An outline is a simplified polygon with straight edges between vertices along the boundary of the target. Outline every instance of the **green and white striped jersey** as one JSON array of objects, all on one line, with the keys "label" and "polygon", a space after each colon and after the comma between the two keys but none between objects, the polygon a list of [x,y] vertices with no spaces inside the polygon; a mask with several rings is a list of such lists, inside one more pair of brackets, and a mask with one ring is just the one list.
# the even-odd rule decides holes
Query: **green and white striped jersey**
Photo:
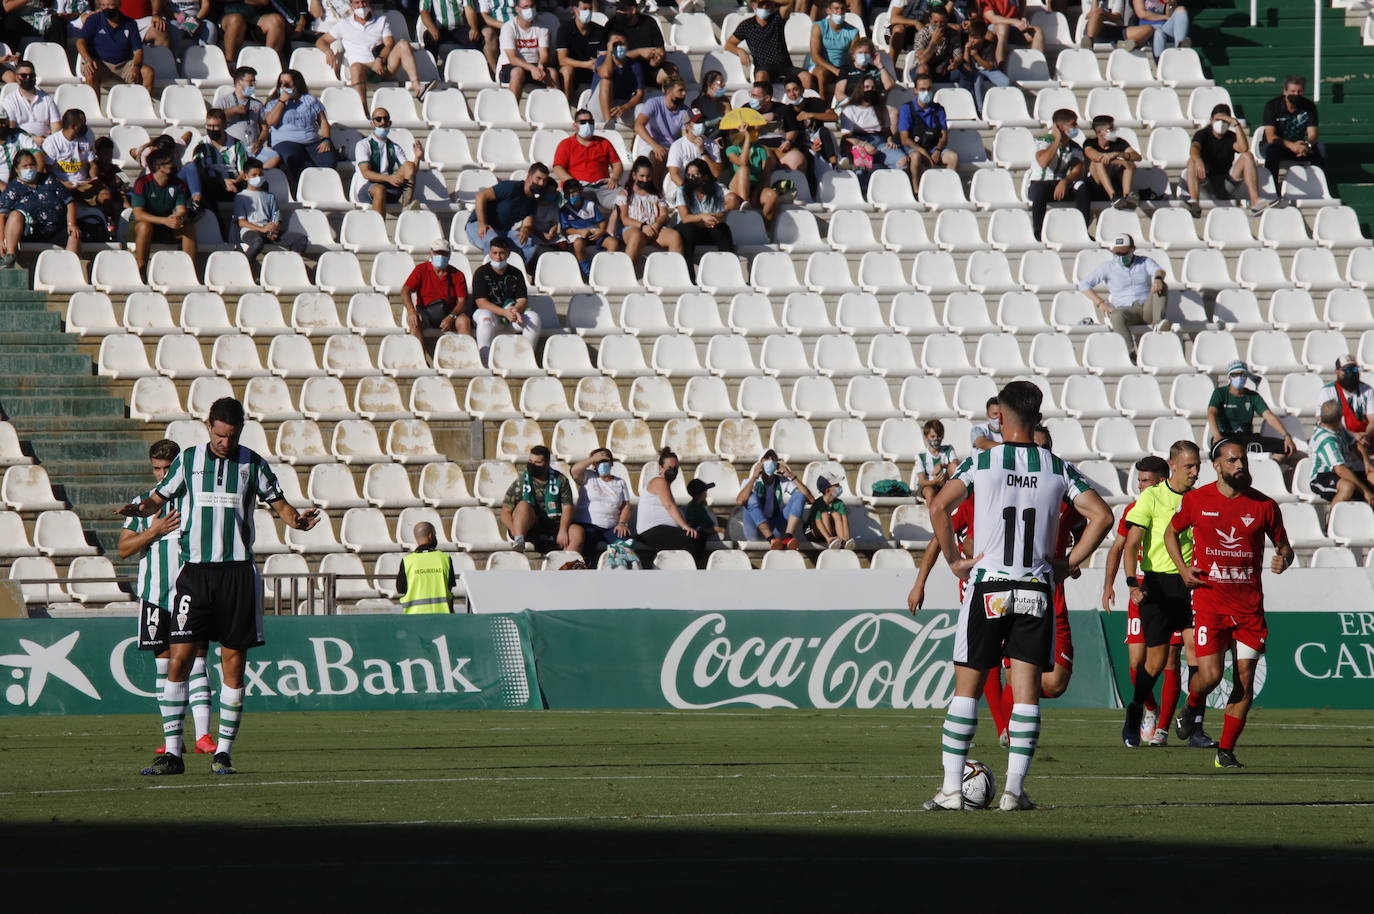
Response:
[{"label": "green and white striped jersey", "polygon": [[[152,542],[145,548],[139,561],[136,594],[141,600],[163,608],[170,608],[173,591],[181,565],[179,535],[167,534]],[[142,533],[158,518],[174,511],[178,503],[174,500],[164,504],[158,514],[151,517],[133,517],[125,519],[124,528],[136,534]],[[152,494],[151,490],[131,502],[137,504],[146,499]]]},{"label": "green and white striped jersey", "polygon": [[1353,464],[1351,454],[1354,444],[1353,439],[1343,426],[1334,431],[1319,425],[1309,440],[1309,446],[1312,456],[1312,476],[1334,471],[1336,466]]},{"label": "green and white striped jersey", "polygon": [[182,517],[180,531],[181,560],[185,563],[216,563],[253,561],[254,513],[257,501],[276,502],[284,497],[276,477],[264,458],[240,444],[235,458],[227,460],[216,457],[207,443],[185,448],[172,464],[163,480],[151,491],[171,501],[178,501]]},{"label": "green and white striped jersey", "polygon": [[963,460],[952,478],[963,482],[974,500],[974,555],[982,555],[971,576],[972,581],[995,580],[1037,581],[1054,585],[1051,562],[1055,555],[1062,503],[1071,501],[1092,488],[1074,467],[1046,449],[1027,444],[1004,443]]}]

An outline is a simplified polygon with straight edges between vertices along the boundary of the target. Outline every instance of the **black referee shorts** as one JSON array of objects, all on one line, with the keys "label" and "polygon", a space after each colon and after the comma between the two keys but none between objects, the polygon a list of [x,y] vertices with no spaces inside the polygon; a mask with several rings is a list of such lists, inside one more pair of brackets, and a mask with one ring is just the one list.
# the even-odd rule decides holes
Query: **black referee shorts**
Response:
[{"label": "black referee shorts", "polygon": [[1178,573],[1144,572],[1145,586],[1145,596],[1139,607],[1139,616],[1147,648],[1170,644],[1174,632],[1193,628],[1191,593]]},{"label": "black referee shorts", "polygon": [[169,639],[172,644],[214,641],[229,649],[243,650],[264,644],[262,617],[263,611],[262,584],[253,562],[185,564],[178,575]]},{"label": "black referee shorts", "polygon": [[1005,581],[985,581],[968,586],[956,631],[953,660],[956,665],[985,670],[998,666],[1004,657],[1031,663],[1048,670],[1054,666],[1055,618],[1050,588],[1046,584]]}]

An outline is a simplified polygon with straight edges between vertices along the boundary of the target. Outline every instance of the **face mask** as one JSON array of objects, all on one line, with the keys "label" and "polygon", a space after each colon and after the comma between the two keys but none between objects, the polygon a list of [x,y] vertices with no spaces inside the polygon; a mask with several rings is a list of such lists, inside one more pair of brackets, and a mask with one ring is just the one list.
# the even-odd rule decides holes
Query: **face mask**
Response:
[{"label": "face mask", "polygon": [[256,189],[262,187],[265,182],[264,176],[260,175],[253,175],[247,179],[249,187]]},{"label": "face mask", "polygon": [[1067,135],[1069,139],[1076,141],[1082,137],[1082,133],[1080,129],[1075,127],[1068,131]]},{"label": "face mask", "polygon": [[1342,387],[1347,390],[1357,390],[1359,383],[1359,375],[1357,371],[1342,371],[1339,376],[1339,381]]},{"label": "face mask", "polygon": [[597,464],[597,475],[604,477],[608,477],[612,474],[613,465],[610,461],[603,461]]},{"label": "face mask", "polygon": [[26,183],[34,183],[38,174],[38,170],[35,168],[25,168],[19,170],[19,176],[21,180]]},{"label": "face mask", "polygon": [[108,21],[112,23],[117,23],[120,19],[121,14],[117,8],[112,10],[107,10],[105,15]]},{"label": "face mask", "polygon": [[540,466],[530,465],[529,468],[532,476],[536,478],[543,478],[547,476],[548,468],[545,466]]},{"label": "face mask", "polygon": [[856,53],[853,58],[854,63],[857,68],[862,69],[866,68],[871,61],[871,55],[865,52],[860,53]]},{"label": "face mask", "polygon": [[290,87],[282,87],[281,93],[284,97],[289,99],[294,96],[295,92],[294,88]]},{"label": "face mask", "polygon": [[760,109],[762,105],[762,100],[755,98],[751,98],[747,102],[748,106],[756,110]]},{"label": "face mask", "polygon": [[1115,130],[1109,130],[1105,132],[1104,137],[1105,141],[1109,143],[1115,141],[1118,137],[1118,132]]},{"label": "face mask", "polygon": [[843,24],[844,18],[843,14],[829,14],[828,18],[831,24],[838,27]]},{"label": "face mask", "polygon": [[917,100],[922,106],[929,105],[933,97],[931,90],[922,90],[917,93]]},{"label": "face mask", "polygon": [[577,125],[577,133],[580,138],[587,139],[593,135],[594,129],[594,124],[588,123],[582,123]]},{"label": "face mask", "polygon": [[532,21],[535,16],[535,9],[527,7],[519,10],[520,15],[523,20],[527,22]]},{"label": "face mask", "polygon": [[579,22],[584,24],[590,22],[592,13],[592,10],[579,10],[577,16]]},{"label": "face mask", "polygon": [[767,21],[771,16],[773,12],[771,8],[763,7],[756,10],[756,15],[760,21]]},{"label": "face mask", "polygon": [[1129,253],[1118,255],[1118,259],[1122,266],[1129,267],[1134,259],[1134,255]]},{"label": "face mask", "polygon": [[449,263],[449,257],[448,255],[436,253],[431,255],[431,263],[435,269],[443,269],[447,267]]},{"label": "face mask", "polygon": [[724,95],[725,91],[724,85],[712,87],[709,91],[710,97],[718,98]]},{"label": "face mask", "polygon": [[696,123],[692,125],[692,134],[698,137],[703,136],[705,132],[705,123]]},{"label": "face mask", "polygon": [[800,104],[802,100],[800,97],[795,99],[785,96],[782,100],[782,104],[790,106],[795,106]]},{"label": "face mask", "polygon": [[490,266],[498,272],[504,272],[508,265],[508,261],[505,260],[501,261],[494,261],[490,261]]},{"label": "face mask", "polygon": [[881,104],[883,97],[882,93],[877,90],[873,90],[864,93],[864,98],[867,103],[875,106]]},{"label": "face mask", "polygon": [[1246,380],[1245,376],[1230,377],[1229,381],[1232,388],[1238,391],[1244,388]]},{"label": "face mask", "polygon": [[1229,132],[1229,126],[1226,122],[1220,121],[1215,121],[1212,125],[1213,132],[1218,136],[1222,136]]},{"label": "face mask", "polygon": [[356,19],[365,20],[371,18],[372,12],[371,7],[363,7],[352,10]]},{"label": "face mask", "polygon": [[699,177],[687,176],[683,182],[683,186],[686,191],[690,193],[695,193],[703,187],[703,182]]},{"label": "face mask", "polygon": [[245,98],[253,98],[256,92],[256,85],[251,85],[243,87],[242,94]]},{"label": "face mask", "polygon": [[615,59],[624,59],[628,53],[628,47],[624,45],[619,45],[614,48],[613,55]]},{"label": "face mask", "polygon": [[927,443],[928,449],[932,452],[938,452],[941,448],[943,443],[942,439],[937,439],[935,440],[928,440]]},{"label": "face mask", "polygon": [[762,468],[765,475],[774,475],[778,469],[778,461],[769,459],[764,461]]},{"label": "face mask", "polygon": [[579,195],[568,196],[567,201],[568,206],[575,210],[581,207],[582,197]]},{"label": "face mask", "polygon": [[641,190],[648,192],[654,191],[654,186],[652,180],[636,180],[636,186]]},{"label": "face mask", "polygon": [[218,143],[223,141],[225,137],[225,132],[223,129],[215,130],[207,130],[207,136],[213,141]]},{"label": "face mask", "polygon": [[374,135],[379,139],[385,139],[389,135],[391,128],[388,126],[377,126],[374,130]]},{"label": "face mask", "polygon": [[19,87],[27,91],[32,90],[36,87],[36,75],[27,75],[19,78]]},{"label": "face mask", "polygon": [[663,471],[662,475],[666,482],[670,484],[678,477],[678,468],[674,467]]}]

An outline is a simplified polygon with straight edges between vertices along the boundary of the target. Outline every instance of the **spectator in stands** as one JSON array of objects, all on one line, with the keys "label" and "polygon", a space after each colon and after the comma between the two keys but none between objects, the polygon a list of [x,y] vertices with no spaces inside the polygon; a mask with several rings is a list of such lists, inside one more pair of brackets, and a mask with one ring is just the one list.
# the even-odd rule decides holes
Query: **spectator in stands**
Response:
[{"label": "spectator in stands", "polygon": [[962,43],[963,36],[960,30],[949,23],[949,15],[943,6],[930,6],[927,24],[914,37],[915,72],[927,74],[931,79],[941,82],[954,82],[963,58]]},{"label": "spectator in stands", "polygon": [[576,0],[572,4],[571,19],[560,27],[557,37],[557,62],[564,90],[570,99],[577,99],[582,91],[593,84],[598,59],[605,51],[608,41],[606,27],[592,20],[593,0]]},{"label": "spectator in stands", "polygon": [[1186,7],[1175,0],[1133,0],[1133,5],[1136,16],[1137,27],[1149,26],[1152,30],[1153,52],[1157,61],[1170,44],[1180,47],[1191,47],[1191,42],[1188,36],[1190,23]]},{"label": "spectator in stands", "polygon": [[355,169],[350,190],[351,199],[360,203],[370,203],[373,210],[385,216],[387,202],[396,202],[403,210],[413,205],[414,186],[423,156],[423,148],[418,141],[413,141],[411,149],[407,150],[391,138],[391,117],[387,109],[378,106],[372,112],[373,135],[355,143],[354,154]]},{"label": "spectator in stands", "polygon": [[[934,101],[932,82],[930,75],[917,75],[913,99],[903,105],[899,117],[899,144],[906,152],[906,166],[910,174],[914,191],[918,190],[922,174],[930,167],[957,169],[959,162],[958,154],[947,148],[949,133],[946,113],[943,106]],[[932,9],[932,20],[936,13]]]},{"label": "spectator in stands", "polygon": [[594,194],[588,193],[583,185],[575,179],[569,179],[562,184],[563,203],[558,212],[560,231],[570,245],[585,279],[589,277],[592,257],[601,249],[613,251],[620,249],[620,242],[615,236],[618,210],[601,208]]},{"label": "spectator in stands", "polygon": [[721,543],[727,535],[726,528],[720,526],[714,513],[709,507],[707,494],[716,484],[696,477],[686,486],[690,501],[682,514],[690,526],[697,530],[699,536],[706,541],[708,551],[714,548],[723,548]]},{"label": "spectator in stands", "polygon": [[765,124],[759,128],[758,143],[771,149],[782,167],[794,170],[806,170],[807,162],[803,132],[797,116],[797,110],[802,99],[801,83],[794,77],[789,77],[785,83],[796,88],[790,95],[785,88],[783,102],[774,102],[772,84],[764,82],[756,82],[749,90],[748,105],[763,116]]},{"label": "spectator in stands", "polygon": [[33,64],[25,59],[17,63],[15,70],[17,90],[0,96],[0,113],[7,115],[11,124],[28,134],[41,140],[60,128],[60,114],[52,97],[37,87],[37,75]]},{"label": "spectator in stands", "polygon": [[519,332],[533,347],[538,341],[543,325],[537,312],[530,310],[527,283],[521,270],[512,268],[509,260],[511,244],[505,236],[498,235],[490,241],[487,252],[489,261],[473,272],[472,295],[476,309],[474,313],[474,330],[481,359],[484,365],[488,363],[491,345],[498,331]]},{"label": "spectator in stands", "polygon": [[226,119],[227,133],[240,141],[255,155],[260,151],[263,138],[263,102],[256,97],[256,69],[243,65],[233,71],[233,85],[221,87],[214,96],[212,106],[223,111]]},{"label": "spectator in stands", "polygon": [[[771,0],[753,0],[754,16],[740,22],[725,43],[724,51],[738,55],[746,73],[752,73],[753,82],[777,83],[794,76],[800,78],[808,89],[814,85],[811,73],[800,70],[793,63],[785,37],[785,24],[791,12],[790,5],[779,6]],[[741,44],[747,45],[748,50],[742,49]]]},{"label": "spectator in stands", "polygon": [[[227,0],[223,3],[221,26],[223,31],[224,53],[229,66],[234,67],[241,49],[249,41],[259,42],[276,52],[284,68],[288,60],[288,26],[286,20],[269,0]],[[319,22],[325,18],[323,9],[316,11],[312,6],[312,13]]]},{"label": "spectator in stands", "polygon": [[100,15],[93,15],[87,18],[76,47],[82,62],[82,75],[86,83],[98,93],[105,82],[140,84],[151,93],[154,82],[154,70],[143,63],[143,43],[136,23],[119,10],[119,0],[98,0]]},{"label": "spectator in stands", "polygon": [[170,42],[166,20],[161,16],[162,6],[160,2],[155,10],[153,0],[120,0],[119,4],[121,12],[135,23],[144,45],[170,47]]},{"label": "spectator in stands", "polygon": [[455,45],[460,48],[480,50],[484,49],[481,18],[474,0],[419,0],[418,8],[419,12],[420,39],[424,48],[437,58],[442,45]]},{"label": "spectator in stands", "polygon": [[618,219],[625,251],[638,268],[643,267],[639,257],[647,243],[668,251],[682,253],[682,239],[677,230],[668,226],[673,213],[662,195],[659,182],[655,179],[653,166],[647,157],[639,157],[631,169],[630,180],[617,197]]},{"label": "spectator in stands", "polygon": [[[105,240],[114,241],[119,217],[127,205],[128,185],[123,178],[121,169],[114,162],[115,142],[108,136],[97,137],[94,145],[95,161],[92,167],[92,190],[91,199],[95,200],[95,207],[103,213],[105,221]],[[81,222],[86,222],[86,218],[79,218]]]},{"label": "spectator in stands", "polygon": [[810,45],[810,55],[813,62],[812,75],[816,82],[817,90],[823,98],[830,96],[844,69],[850,65],[850,47],[859,36],[859,30],[845,20],[845,4],[840,0],[829,0],[825,19],[815,24],[812,29]]},{"label": "spectator in stands", "polygon": [[1002,442],[1002,435],[1000,430],[1001,406],[997,398],[993,397],[988,400],[985,405],[985,421],[972,427],[970,434],[971,445],[978,450],[988,450]]},{"label": "spectator in stands", "polygon": [[937,418],[925,421],[922,427],[925,449],[916,454],[917,487],[919,496],[929,505],[933,500],[934,496],[958,466],[958,459],[952,446],[944,444],[945,427]]},{"label": "spectator in stands", "polygon": [[551,452],[541,444],[531,448],[526,466],[506,491],[500,518],[509,533],[513,547],[521,550],[527,542],[541,554],[557,549],[570,549],[572,520],[574,512],[572,488],[567,477],[551,467]]},{"label": "spectator in stands", "polygon": [[634,112],[644,97],[646,82],[645,66],[642,61],[631,59],[629,46],[624,36],[612,34],[608,39],[607,50],[597,59],[592,91],[599,101],[605,120],[605,127],[610,128],[614,121]]},{"label": "spectator in stands", "polygon": [[501,57],[498,47],[499,34],[505,23],[516,16],[514,0],[477,0],[477,4],[483,41],[482,48],[487,58],[490,70],[494,73],[498,70]]},{"label": "spectator in stands", "polygon": [[685,550],[692,554],[698,568],[705,568],[706,542],[697,529],[690,525],[676,504],[671,488],[679,473],[679,459],[670,448],[665,447],[660,452],[657,462],[659,473],[646,484],[638,505],[634,550],[644,568],[650,567],[658,552],[666,550]]},{"label": "spectator in stands", "polygon": [[588,109],[580,109],[574,114],[575,130],[573,134],[560,142],[555,152],[552,177],[560,186],[570,180],[576,180],[605,207],[614,206],[614,198],[618,196],[624,168],[615,145],[608,138],[595,134],[595,118]]},{"label": "spectator in stands", "polygon": [[165,32],[174,55],[178,60],[182,59],[189,48],[198,45],[219,45],[219,28],[211,18],[212,12],[210,0],[166,0],[168,15],[162,20],[165,24]]},{"label": "spectator in stands", "polygon": [[1346,354],[1338,358],[1335,365],[1335,378],[1323,386],[1320,392],[1317,405],[1319,411],[1324,402],[1335,401],[1340,405],[1343,423],[1347,431],[1363,439],[1369,439],[1373,431],[1368,420],[1374,415],[1374,388],[1361,380],[1359,363],[1353,356]]},{"label": "spectator in stands", "polygon": [[1187,205],[1194,218],[1201,218],[1201,189],[1204,182],[1215,199],[1232,200],[1243,186],[1250,200],[1250,213],[1253,217],[1262,211],[1256,162],[1250,148],[1249,138],[1226,104],[1218,104],[1212,109],[1210,125],[1194,134],[1185,173],[1190,198]]},{"label": "spectator in stands", "polygon": [[544,87],[557,87],[559,83],[558,69],[554,65],[548,28],[535,24],[536,11],[533,0],[516,0],[516,15],[502,26],[499,37],[499,48],[502,54],[499,81],[507,85],[517,99],[521,98],[526,81]]},{"label": "spectator in stands", "polygon": [[666,89],[664,82],[668,76],[677,74],[677,68],[667,60],[663,34],[656,20],[641,11],[636,0],[616,0],[616,15],[611,16],[606,25],[608,37],[621,36],[627,45],[628,60],[642,64],[645,85],[650,88],[657,86]]},{"label": "spectator in stands", "polygon": [[1327,400],[1321,403],[1318,415],[1319,422],[1308,442],[1312,457],[1310,485],[1313,492],[1333,505],[1350,500],[1360,500],[1374,505],[1374,488],[1368,475],[1369,457],[1367,441],[1364,437],[1355,439],[1343,425],[1341,404],[1334,400]]},{"label": "spectator in stands", "polygon": [[51,3],[44,0],[7,0],[0,9],[0,33],[12,47],[20,48],[22,39],[62,43],[61,21],[54,16]]},{"label": "spectator in stands", "polygon": [[219,203],[231,203],[237,194],[246,187],[245,167],[249,156],[243,144],[226,133],[226,117],[222,110],[213,108],[207,111],[205,122],[206,136],[194,147],[192,163],[182,169],[181,174],[187,181],[191,196],[190,212],[192,216],[199,209],[207,209],[214,213]]},{"label": "spectator in stands", "polygon": [[[1295,444],[1280,420],[1256,390],[1246,388],[1252,377],[1244,360],[1236,359],[1229,363],[1227,369],[1227,383],[1216,388],[1208,403],[1207,420],[1210,445],[1225,438],[1238,442],[1252,450],[1257,449],[1271,453],[1281,453],[1286,457],[1295,456]],[[1253,420],[1258,415],[1279,437],[1267,436],[1253,431]]]},{"label": "spectator in stands", "polygon": [[614,475],[614,456],[608,448],[597,448],[585,459],[571,465],[570,476],[581,487],[574,512],[569,548],[581,553],[589,567],[594,567],[599,553],[610,543],[629,538],[632,508],[628,484],[624,479]]},{"label": "spectator in stands", "polygon": [[1090,177],[1089,183],[1093,199],[1110,201],[1115,209],[1134,210],[1139,204],[1139,194],[1133,189],[1136,166],[1143,158],[1116,130],[1114,120],[1110,115],[1099,115],[1092,120],[1093,136],[1084,142],[1083,149]]},{"label": "spectator in stands", "polygon": [[677,217],[676,231],[681,238],[682,251],[691,278],[695,281],[699,245],[710,245],[721,251],[735,253],[736,247],[726,214],[736,200],[730,199],[704,159],[694,159],[684,168],[684,183],[673,191],[671,203],[675,206]]},{"label": "spectator in stands", "polygon": [[899,133],[893,130],[886,101],[886,94],[877,81],[866,77],[854,87],[839,115],[841,145],[859,177],[862,189],[866,192],[872,171],[887,168],[909,168],[908,150],[902,145]]},{"label": "spectator in stands", "polygon": [[26,241],[64,245],[68,251],[79,255],[81,238],[77,222],[77,205],[68,188],[53,176],[40,171],[38,159],[34,152],[28,149],[18,152],[13,164],[13,175],[0,194],[0,222],[3,226],[3,236],[0,240],[0,268],[14,267],[21,242]]},{"label": "spectator in stands", "polygon": [[772,186],[771,176],[777,162],[776,156],[769,147],[759,143],[758,127],[748,127],[734,133],[730,144],[726,150],[726,157],[731,166],[727,187],[740,207],[747,203],[758,210],[765,221],[770,227],[776,217],[780,202],[779,192]]},{"label": "spectator in stands", "polygon": [[1146,25],[1126,25],[1134,12],[1129,0],[1092,0],[1083,13],[1087,17],[1080,48],[1091,49],[1098,40],[1132,51],[1152,37],[1153,27]]},{"label": "spectator in stands", "polygon": [[842,73],[833,90],[832,103],[836,107],[843,105],[848,97],[852,95],[865,80],[874,80],[885,93],[891,91],[897,84],[896,78],[883,59],[879,56],[876,46],[871,39],[862,36],[855,40],[850,49],[850,64]]},{"label": "spectator in stands", "polygon": [[[1112,257],[1081,280],[1077,288],[1090,299],[1105,321],[1125,341],[1132,363],[1136,363],[1136,346],[1132,328],[1138,326],[1167,333],[1172,325],[1165,317],[1167,298],[1166,274],[1162,267],[1151,259],[1136,255],[1134,238],[1126,233],[1115,237],[1111,249]],[[1095,286],[1108,285],[1109,300],[1104,300],[1095,290]]]},{"label": "spectator in stands", "polygon": [[1036,240],[1040,240],[1045,215],[1050,202],[1066,202],[1071,200],[1081,213],[1085,226],[1091,220],[1091,190],[1086,181],[1085,159],[1078,141],[1083,136],[1077,125],[1077,115],[1072,109],[1059,109],[1053,113],[1051,131],[1037,138],[1035,158],[1030,171],[1030,181],[1027,192],[1032,206],[1033,229]]},{"label": "spectator in stands", "polygon": [[246,186],[234,197],[233,218],[239,242],[245,246],[244,253],[250,263],[256,264],[263,249],[270,245],[300,254],[304,253],[308,245],[308,238],[302,233],[284,231],[282,216],[275,197],[267,187],[262,162],[254,158],[245,160],[243,172]]},{"label": "spectator in stands", "polygon": [[753,465],[750,475],[736,497],[736,503],[744,507],[744,532],[746,540],[768,539],[771,549],[800,549],[796,536],[804,515],[806,506],[812,499],[811,494],[785,463],[779,460],[776,451],[770,448],[764,452],[760,460]]},{"label": "spectator in stands", "polygon": [[684,171],[688,163],[700,159],[706,164],[713,178],[719,178],[724,166],[723,156],[719,142],[707,137],[707,126],[704,114],[698,109],[694,109],[679,138],[670,146],[667,162],[667,182],[665,186],[670,197],[675,189],[682,184]]},{"label": "spectator in stands", "polygon": [[652,163],[655,174],[661,177],[665,170],[669,147],[681,136],[683,128],[691,116],[691,109],[687,108],[685,83],[680,76],[671,76],[663,84],[664,95],[648,100],[639,108],[635,118],[635,133],[648,147],[648,156]]},{"label": "spectator in stands", "polygon": [[417,548],[404,556],[397,570],[395,584],[403,614],[453,613],[453,591],[457,583],[451,558],[437,548],[437,536],[434,526],[428,522],[419,522],[412,528]]},{"label": "spectator in stands", "polygon": [[889,53],[896,59],[900,59],[909,49],[915,34],[921,30],[928,18],[931,0],[891,0],[888,11],[888,36]]},{"label": "spectator in stands", "polygon": [[303,75],[297,70],[285,70],[280,74],[274,96],[264,105],[264,125],[268,128],[270,145],[281,157],[283,166],[294,186],[305,167],[335,168],[337,157],[331,138],[332,129],[323,106],[310,92]]},{"label": "spectator in stands", "polygon": [[856,544],[850,533],[847,507],[840,497],[842,487],[840,481],[821,476],[817,480],[816,497],[812,503],[805,530],[811,540],[829,549],[854,549]]},{"label": "spectator in stands", "polygon": [[1315,103],[1305,97],[1305,78],[1299,75],[1290,75],[1285,80],[1282,94],[1265,104],[1262,120],[1266,145],[1264,156],[1265,166],[1274,177],[1276,193],[1281,196],[1282,188],[1280,169],[1285,165],[1298,164],[1324,168],[1324,159],[1318,143],[1319,129],[1319,115]]},{"label": "spectator in stands", "polygon": [[468,301],[467,280],[463,273],[450,263],[451,248],[446,240],[439,238],[431,243],[429,260],[415,266],[402,286],[402,299],[406,317],[406,328],[432,356],[436,338],[444,333],[454,332],[474,337],[475,330]]},{"label": "spectator in stands", "polygon": [[[40,141],[12,123],[7,113],[0,111],[0,192],[4,189],[14,173],[16,158],[21,151],[27,150],[34,153],[36,157],[41,156]],[[40,172],[44,170],[40,159]]]},{"label": "spectator in stands", "polygon": [[193,221],[188,211],[190,197],[186,184],[177,175],[177,162],[169,155],[159,151],[150,158],[149,171],[135,182],[130,197],[133,210],[133,231],[135,247],[135,259],[139,270],[145,277],[152,243],[171,244],[179,241],[182,251],[194,259],[197,253],[197,245]]},{"label": "spectator in stands", "polygon": [[994,40],[989,36],[987,24],[977,10],[965,23],[965,37],[962,57],[958,69],[951,74],[960,86],[973,94],[978,111],[982,111],[984,98],[989,87],[1001,87],[1010,85],[1010,78],[996,64],[994,52]]},{"label": "spectator in stands", "polygon": [[983,17],[996,42],[994,59],[998,69],[1004,68],[1013,46],[1022,45],[1043,53],[1045,49],[1043,30],[1031,25],[1026,17],[1024,0],[978,0]]},{"label": "spectator in stands", "polygon": [[691,102],[690,107],[702,112],[706,128],[706,135],[714,140],[717,136],[721,119],[731,110],[732,106],[726,90],[726,84],[723,74],[717,70],[709,70],[703,74],[701,84],[701,93]]},{"label": "spectator in stands", "polygon": [[539,201],[549,189],[550,175],[545,164],[536,162],[529,167],[524,181],[506,180],[481,190],[475,200],[473,215],[466,225],[467,236],[473,245],[485,252],[496,238],[505,238],[519,249],[527,266],[532,265],[539,241],[533,230],[534,217]]},{"label": "spectator in stands", "polygon": [[337,50],[341,50],[349,85],[355,89],[366,108],[368,81],[393,81],[399,73],[404,72],[413,90],[422,96],[426,87],[421,86],[413,49],[408,41],[397,41],[385,16],[373,14],[372,0],[351,0],[352,15],[335,23],[317,39],[317,47],[322,51],[331,70],[338,70]]},{"label": "spectator in stands", "polygon": [[43,161],[47,170],[64,183],[80,203],[99,206],[102,202],[99,189],[93,180],[92,168],[95,162],[94,145],[96,136],[88,129],[85,112],[73,107],[62,114],[59,130],[49,135],[42,143]]},{"label": "spectator in stands", "polygon": [[781,153],[780,161],[784,166],[802,171],[806,175],[813,197],[817,194],[820,180],[825,173],[840,167],[838,148],[834,135],[826,125],[839,122],[839,113],[814,93],[808,97],[799,79],[790,78],[785,82],[781,103],[784,121],[783,133],[792,135],[792,148]]}]

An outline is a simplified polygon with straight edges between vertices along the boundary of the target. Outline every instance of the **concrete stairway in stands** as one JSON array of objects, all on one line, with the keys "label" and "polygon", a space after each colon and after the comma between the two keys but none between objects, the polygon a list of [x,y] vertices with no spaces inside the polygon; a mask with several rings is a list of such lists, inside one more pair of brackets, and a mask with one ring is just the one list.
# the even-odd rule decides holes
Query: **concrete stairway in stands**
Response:
[{"label": "concrete stairway in stands", "polygon": [[0,270],[0,413],[13,424],[29,452],[47,471],[59,497],[73,504],[86,530],[115,564],[131,570],[136,563],[120,563],[116,549],[120,520],[112,515],[115,508],[151,485],[147,460],[148,432],[143,423],[127,418],[125,399],[112,393],[104,379],[94,375],[90,356],[78,352],[72,337],[63,332],[59,313],[48,310],[45,293],[30,291],[31,279],[26,270]]}]

